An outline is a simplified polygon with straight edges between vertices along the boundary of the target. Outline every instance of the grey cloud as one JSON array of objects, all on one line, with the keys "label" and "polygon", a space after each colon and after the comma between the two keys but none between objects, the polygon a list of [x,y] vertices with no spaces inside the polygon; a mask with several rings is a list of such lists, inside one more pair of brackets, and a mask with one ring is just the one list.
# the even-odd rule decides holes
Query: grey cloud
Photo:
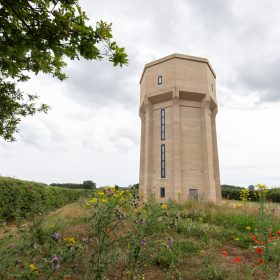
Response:
[{"label": "grey cloud", "polygon": [[120,132],[123,138],[129,139],[133,144],[137,146],[139,144],[140,138],[140,131],[139,133],[140,128],[140,124],[139,126],[139,130],[137,132],[136,130],[128,129],[124,130],[124,129]]},{"label": "grey cloud", "polygon": [[87,103],[94,103],[97,105],[107,105],[116,102],[131,104],[137,102],[139,93],[135,91],[135,85],[138,85],[138,78],[140,70],[140,63],[138,66],[133,57],[130,57],[129,66],[123,66],[123,68],[117,67],[113,67],[112,63],[104,60],[99,62],[97,61],[87,61],[83,60],[78,62],[72,63],[69,68],[67,73],[69,77],[65,83],[65,87],[69,96],[76,99],[78,102]]},{"label": "grey cloud", "polygon": [[46,116],[40,118],[23,120],[20,127],[20,131],[17,141],[25,145],[34,147],[38,149],[43,149],[48,148],[55,149],[59,148],[60,149],[65,149],[67,144],[69,141],[68,137],[67,132],[62,129],[62,124],[56,123],[56,120],[52,120]]},{"label": "grey cloud", "polygon": [[238,74],[237,79],[237,83],[241,83],[249,92],[255,92],[259,95],[260,101],[264,101],[271,102],[280,101],[280,58],[273,58],[268,60],[260,56],[252,61],[247,61],[236,70]]},{"label": "grey cloud", "polygon": [[52,138],[51,134],[52,134],[50,129],[43,123],[39,121],[31,121],[27,122],[23,122],[20,129],[22,131],[19,135],[19,141],[24,143],[25,144],[38,148],[43,148],[48,146],[51,142]]},{"label": "grey cloud", "polygon": [[191,0],[187,2],[192,12],[199,18],[199,22],[203,23],[204,27],[209,32],[216,33],[221,31],[222,29],[230,27],[235,23],[235,17],[231,7],[231,1],[219,0],[212,0],[208,1],[200,0]]},{"label": "grey cloud", "polygon": [[160,0],[155,0],[151,1],[147,0],[136,1],[124,0],[117,1],[112,2],[111,0],[103,0],[102,2],[89,4],[91,7],[88,11],[89,16],[92,18],[96,18],[95,13],[98,12],[104,13],[104,5],[108,9],[112,9],[112,13],[108,17],[108,13],[105,13],[109,20],[113,21],[113,33],[116,34],[117,25],[115,25],[115,21],[121,23],[122,28],[118,30],[122,33],[122,37],[125,33],[129,36],[137,35],[140,41],[129,42],[132,44],[137,44],[142,40],[149,40],[149,44],[160,43],[166,43],[166,39],[170,40],[173,36],[175,25],[177,21],[177,5],[174,5],[174,0],[165,0],[164,2]]},{"label": "grey cloud", "polygon": [[[138,146],[139,145],[140,137],[139,131],[134,130],[130,128],[128,128],[124,129],[123,127],[118,130],[114,131],[115,132],[108,137],[108,138],[111,142],[112,143],[117,146],[117,144],[121,144],[123,142],[129,143],[134,146],[134,148]],[[140,126],[139,129],[140,131]]]}]

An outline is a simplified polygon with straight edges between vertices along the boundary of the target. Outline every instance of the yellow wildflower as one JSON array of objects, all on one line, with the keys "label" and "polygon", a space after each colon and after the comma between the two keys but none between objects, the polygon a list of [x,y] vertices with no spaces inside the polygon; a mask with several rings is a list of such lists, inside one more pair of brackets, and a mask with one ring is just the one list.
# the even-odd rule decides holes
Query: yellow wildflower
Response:
[{"label": "yellow wildflower", "polygon": [[142,207],[141,209],[141,207],[138,207],[134,209],[135,212],[138,213],[136,212],[141,212]]},{"label": "yellow wildflower", "polygon": [[52,224],[48,227],[52,228],[56,227]]},{"label": "yellow wildflower", "polygon": [[89,203],[94,204],[96,204],[98,200],[96,199],[98,198],[91,198],[93,199],[89,200]]},{"label": "yellow wildflower", "polygon": [[85,203],[86,206],[90,206],[91,204],[88,202]]},{"label": "yellow wildflower", "polygon": [[235,237],[234,239],[235,241],[239,241],[241,239],[239,237]]},{"label": "yellow wildflower", "polygon": [[64,238],[64,241],[71,245],[73,245],[77,242],[76,241],[74,237],[68,237]]},{"label": "yellow wildflower", "polygon": [[108,202],[108,199],[104,199],[106,198],[100,200],[104,203]]},{"label": "yellow wildflower", "polygon": [[115,186],[112,185],[111,187],[110,185],[106,187],[107,190],[111,190],[114,191],[115,190]]},{"label": "yellow wildflower", "polygon": [[161,207],[163,209],[168,209],[168,205],[166,204],[162,204]]},{"label": "yellow wildflower", "polygon": [[38,271],[38,269],[34,263],[32,263],[29,265],[29,269],[33,272]]},{"label": "yellow wildflower", "polygon": [[250,226],[246,226],[246,230],[251,230],[251,227]]},{"label": "yellow wildflower", "polygon": [[248,189],[242,189],[240,192],[240,199],[243,201],[247,201],[249,197],[250,193]]},{"label": "yellow wildflower", "polygon": [[261,191],[263,190],[267,190],[269,188],[264,184],[257,184],[257,189]]},{"label": "yellow wildflower", "polygon": [[105,195],[104,192],[100,191],[96,193],[100,196],[104,196]]}]

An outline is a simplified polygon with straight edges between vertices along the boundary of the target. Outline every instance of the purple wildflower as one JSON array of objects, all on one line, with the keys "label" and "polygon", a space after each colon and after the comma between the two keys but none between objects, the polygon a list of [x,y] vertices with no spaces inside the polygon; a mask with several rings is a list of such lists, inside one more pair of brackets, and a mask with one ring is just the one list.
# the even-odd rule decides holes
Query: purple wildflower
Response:
[{"label": "purple wildflower", "polygon": [[173,240],[172,238],[168,237],[167,239],[167,243],[168,245],[172,245],[174,241]]},{"label": "purple wildflower", "polygon": [[52,261],[54,265],[56,270],[60,268],[60,262],[61,258],[57,256],[53,256],[52,259]]},{"label": "purple wildflower", "polygon": [[141,225],[144,225],[145,224],[145,220],[141,219],[140,222]]},{"label": "purple wildflower", "polygon": [[17,257],[15,260],[15,264],[17,265],[21,262],[20,261]]},{"label": "purple wildflower", "polygon": [[59,257],[55,256],[53,256],[52,259],[53,263],[55,264],[59,262]]},{"label": "purple wildflower", "polygon": [[142,241],[140,242],[142,246],[146,246],[147,244],[148,243],[144,240],[140,240]]},{"label": "purple wildflower", "polygon": [[59,241],[62,237],[62,234],[58,232],[57,232],[53,234],[53,238],[55,241]]}]

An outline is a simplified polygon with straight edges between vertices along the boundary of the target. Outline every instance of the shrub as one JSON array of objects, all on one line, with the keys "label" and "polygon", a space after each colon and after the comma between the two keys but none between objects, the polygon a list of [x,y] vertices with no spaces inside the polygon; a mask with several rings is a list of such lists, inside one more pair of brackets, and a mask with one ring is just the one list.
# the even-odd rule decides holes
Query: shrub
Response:
[{"label": "shrub", "polygon": [[267,200],[277,203],[280,203],[280,188],[276,188],[268,190],[267,196]]},{"label": "shrub", "polygon": [[239,189],[235,188],[237,189],[224,188],[222,187],[221,193],[222,191],[222,196],[224,199],[235,200],[240,200],[240,190],[242,189]]},{"label": "shrub", "polygon": [[41,183],[29,182],[11,178],[0,177],[0,220],[13,220],[17,218],[25,217],[29,214],[35,214],[44,211],[52,210],[59,207],[76,200],[86,192],[83,190],[73,190],[48,186],[48,185]]}]

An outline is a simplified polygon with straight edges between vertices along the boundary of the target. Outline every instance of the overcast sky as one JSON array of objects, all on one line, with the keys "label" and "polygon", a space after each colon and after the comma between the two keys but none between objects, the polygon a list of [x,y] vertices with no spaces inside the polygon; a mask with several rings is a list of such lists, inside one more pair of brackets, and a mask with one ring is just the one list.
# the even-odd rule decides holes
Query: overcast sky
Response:
[{"label": "overcast sky", "polygon": [[280,2],[275,0],[164,0],[112,0],[88,1],[84,0],[80,3],[88,15],[92,24],[101,19],[113,23],[113,36],[120,45],[125,47],[129,56],[129,66],[122,69],[113,67],[109,62],[83,61],[70,62],[65,70],[69,76],[68,80],[61,82],[46,75],[40,75],[21,86],[28,91],[40,95],[42,101],[48,103],[52,109],[47,115],[41,114],[23,121],[15,143],[0,142],[0,171],[2,175],[49,183],[56,182],[81,182],[85,180],[93,180],[99,185],[116,184],[124,186],[138,182],[139,172],[140,136],[140,120],[138,115],[139,97],[139,81],[144,64],[172,53],[179,53],[208,58],[217,75],[217,93],[219,105],[219,112],[217,118],[217,127],[221,180],[222,184],[232,184],[246,187],[250,184],[265,183],[271,186],[280,185],[280,15]]}]

